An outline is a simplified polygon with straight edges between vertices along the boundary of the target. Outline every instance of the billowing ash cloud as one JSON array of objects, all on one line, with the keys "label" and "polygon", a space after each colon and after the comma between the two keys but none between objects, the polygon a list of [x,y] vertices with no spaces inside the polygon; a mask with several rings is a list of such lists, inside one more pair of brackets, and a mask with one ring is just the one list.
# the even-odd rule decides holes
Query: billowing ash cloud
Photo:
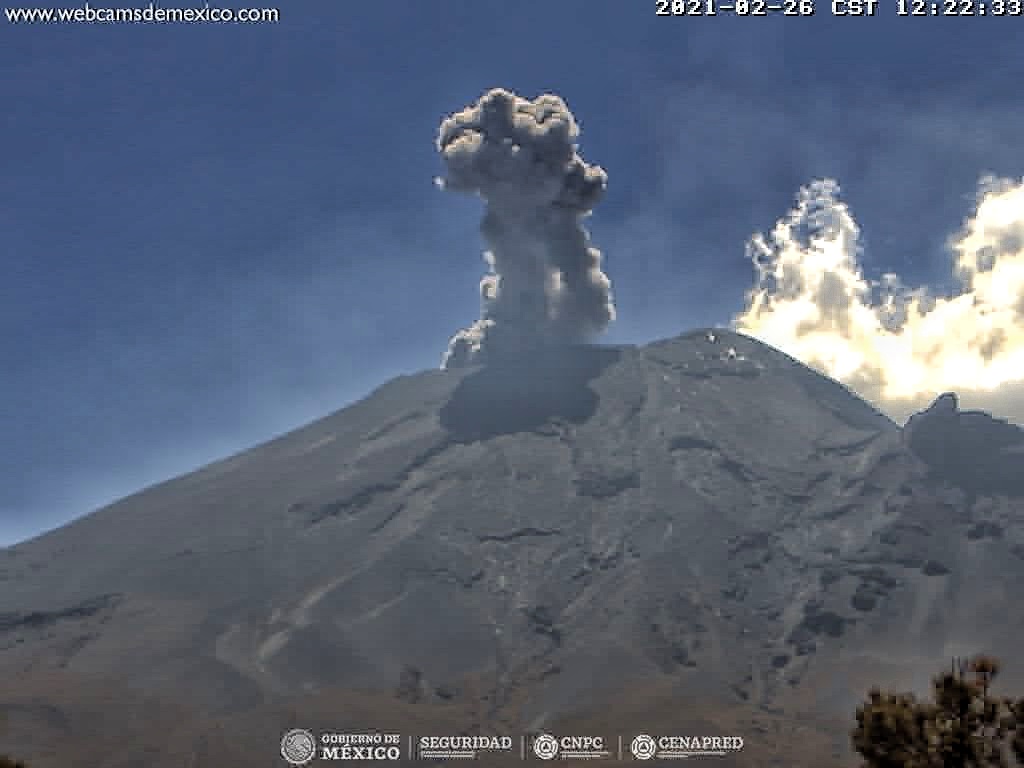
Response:
[{"label": "billowing ash cloud", "polygon": [[950,241],[953,274],[959,287],[950,295],[931,295],[927,289],[905,287],[898,276],[890,274],[873,283],[865,278],[860,263],[859,229],[847,206],[839,200],[839,186],[831,180],[816,181],[800,190],[796,206],[768,235],[757,234],[748,242],[748,253],[759,274],[744,311],[734,320],[737,329],[758,338],[819,369],[848,386],[899,420],[945,391],[958,391],[965,408],[981,408],[1024,425],[1024,184],[986,176],[979,186],[976,209]]},{"label": "billowing ash cloud", "polygon": [[487,203],[481,230],[489,249],[483,256],[490,270],[480,283],[481,319],[452,337],[442,367],[457,367],[551,343],[580,342],[604,330],[615,316],[609,280],[601,268],[601,252],[591,246],[582,222],[606,190],[607,175],[601,167],[586,164],[577,152],[578,124],[560,97],[546,93],[531,101],[499,88],[482,95],[477,103],[443,120],[436,144],[446,166],[447,178],[436,180],[440,188],[477,194]]}]

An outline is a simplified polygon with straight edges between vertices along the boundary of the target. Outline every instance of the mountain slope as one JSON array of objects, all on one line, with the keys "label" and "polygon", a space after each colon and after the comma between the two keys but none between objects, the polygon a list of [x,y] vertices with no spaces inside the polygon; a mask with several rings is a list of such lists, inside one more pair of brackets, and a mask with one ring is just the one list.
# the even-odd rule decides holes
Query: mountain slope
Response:
[{"label": "mountain slope", "polygon": [[[955,476],[953,452],[930,455],[928,429],[954,445],[961,434],[924,413],[906,433],[850,392],[766,345],[732,333],[703,331],[639,348],[580,348],[481,369],[425,373],[396,379],[351,407],[265,445],[133,496],[50,534],[0,552],[0,680],[0,705],[13,714],[0,748],[44,761],[54,739],[74,741],[89,731],[94,746],[127,726],[97,726],[98,710],[146,707],[177,728],[139,729],[117,758],[91,756],[81,765],[182,765],[171,746],[193,756],[219,738],[227,754],[272,762],[283,728],[317,722],[325,728],[427,726],[508,731],[553,727],[568,717],[616,732],[635,715],[679,733],[699,701],[703,718],[749,729],[746,759],[762,765],[804,728],[803,742],[842,752],[854,703],[874,681],[920,686],[950,654],[985,650],[1012,659],[1024,622],[1013,588],[1024,575],[1023,508],[1016,488],[983,475]],[[1006,679],[1024,681],[1024,665],[1010,662]],[[231,739],[210,735],[213,722],[234,729]],[[1005,462],[1015,435],[998,443]],[[819,727],[796,715],[811,712],[822,719]]]}]

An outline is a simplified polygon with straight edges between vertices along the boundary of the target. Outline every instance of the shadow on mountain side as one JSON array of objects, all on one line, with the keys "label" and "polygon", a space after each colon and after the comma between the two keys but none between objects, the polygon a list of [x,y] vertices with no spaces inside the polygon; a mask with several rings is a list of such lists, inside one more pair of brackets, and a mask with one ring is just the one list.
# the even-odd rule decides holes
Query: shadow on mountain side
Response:
[{"label": "shadow on mountain side", "polygon": [[620,358],[621,352],[615,348],[593,347],[569,347],[538,352],[531,355],[491,362],[463,380],[440,412],[440,424],[459,442],[470,442],[500,435],[534,430],[553,420],[563,420],[578,424],[587,420],[596,410],[600,398],[587,384]]}]

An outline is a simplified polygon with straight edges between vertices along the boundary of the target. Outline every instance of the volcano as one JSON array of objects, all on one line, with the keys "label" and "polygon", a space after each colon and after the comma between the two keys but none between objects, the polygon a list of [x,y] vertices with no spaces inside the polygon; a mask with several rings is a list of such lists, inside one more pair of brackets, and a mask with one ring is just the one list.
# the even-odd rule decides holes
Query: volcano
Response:
[{"label": "volcano", "polygon": [[853,711],[871,685],[920,690],[953,656],[985,652],[1005,659],[1005,684],[1024,688],[1024,661],[1016,657],[1024,627],[1019,591],[1024,572],[1024,431],[984,414],[960,411],[954,395],[946,395],[901,428],[847,389],[759,341],[724,330],[703,330],[640,347],[572,347],[488,365],[398,377],[347,408],[261,446],[136,494],[36,539],[0,551],[0,749],[39,767],[282,766],[280,735],[289,728],[345,732],[388,730],[403,734],[640,733],[719,734],[743,736],[745,749],[724,760],[736,766],[848,765]]}]

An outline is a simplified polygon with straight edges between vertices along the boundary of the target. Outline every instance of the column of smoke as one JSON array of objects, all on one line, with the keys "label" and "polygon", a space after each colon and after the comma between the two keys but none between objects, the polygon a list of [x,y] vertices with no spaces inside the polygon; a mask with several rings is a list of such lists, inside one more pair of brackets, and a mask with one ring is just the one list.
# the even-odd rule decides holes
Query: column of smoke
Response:
[{"label": "column of smoke", "polygon": [[484,94],[477,103],[443,120],[437,142],[448,175],[436,183],[443,189],[478,194],[487,204],[481,230],[489,249],[483,254],[490,271],[480,282],[481,318],[452,338],[441,367],[459,367],[513,354],[523,354],[544,345],[581,342],[604,330],[615,317],[609,280],[601,268],[601,253],[589,244],[589,235],[581,223],[606,190],[607,176],[601,167],[586,164],[577,152],[578,125],[562,99],[549,93],[530,101],[500,88]]},{"label": "column of smoke", "polygon": [[768,235],[756,234],[747,245],[759,276],[743,312],[733,321],[737,329],[761,339],[841,381],[898,420],[945,391],[958,391],[963,404],[1024,424],[1024,184],[986,176],[979,186],[976,209],[949,242],[956,290],[940,296],[926,288],[908,289],[897,275],[885,274],[877,282],[866,279],[860,264],[860,231],[848,207],[839,200],[839,186],[832,180],[817,181],[800,190],[796,206]]}]

